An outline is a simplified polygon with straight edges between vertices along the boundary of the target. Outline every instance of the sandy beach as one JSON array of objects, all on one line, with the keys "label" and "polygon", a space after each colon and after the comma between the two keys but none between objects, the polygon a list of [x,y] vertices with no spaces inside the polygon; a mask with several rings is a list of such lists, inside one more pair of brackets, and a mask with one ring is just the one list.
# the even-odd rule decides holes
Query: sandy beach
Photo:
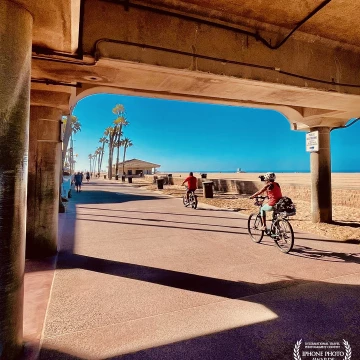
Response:
[{"label": "sandy beach", "polygon": [[[353,189],[360,189],[360,173],[332,173],[332,188]],[[276,173],[277,178],[276,179],[279,183],[288,184],[301,184],[310,186],[311,182],[311,177],[310,173]],[[208,179],[232,179],[248,181],[258,181],[259,175],[264,175],[264,173],[224,173],[218,172],[216,173],[208,173],[207,176]],[[182,172],[172,173],[173,177],[184,177],[188,176],[188,173]],[[199,178],[201,177],[201,173],[195,171],[193,175]],[[169,173],[160,173],[155,174],[159,176],[163,175],[167,175]]]},{"label": "sandy beach", "polygon": [[[337,173],[332,174],[333,218],[333,224],[317,224],[311,222],[311,202],[309,194],[310,190],[305,196],[296,191],[288,191],[285,195],[291,197],[296,204],[297,214],[290,219],[294,229],[320,235],[326,238],[336,241],[342,241],[356,243],[360,244],[360,211],[359,204],[357,200],[360,195],[360,174],[356,173],[352,174],[346,173]],[[229,192],[214,191],[214,198],[203,198],[202,188],[196,191],[199,203],[204,203],[215,206],[222,209],[237,211],[246,215],[257,211],[258,209],[254,204],[254,200],[249,200],[248,195]],[[179,185],[165,185],[163,190],[158,190],[156,185],[143,179],[134,179],[135,186],[143,186],[149,190],[160,191],[165,194],[177,197],[182,197],[184,193],[184,187]],[[310,188],[310,174],[290,173],[281,173],[277,175],[277,181],[281,184],[289,184],[302,185]],[[207,179],[234,179],[248,181],[256,181],[261,173],[209,173]],[[184,178],[189,174],[185,173],[172,173],[173,178]],[[346,206],[343,206],[341,201],[345,196],[351,200],[346,202]],[[200,177],[200,173],[194,173],[194,176]],[[167,175],[168,173],[158,174],[156,176]]]}]

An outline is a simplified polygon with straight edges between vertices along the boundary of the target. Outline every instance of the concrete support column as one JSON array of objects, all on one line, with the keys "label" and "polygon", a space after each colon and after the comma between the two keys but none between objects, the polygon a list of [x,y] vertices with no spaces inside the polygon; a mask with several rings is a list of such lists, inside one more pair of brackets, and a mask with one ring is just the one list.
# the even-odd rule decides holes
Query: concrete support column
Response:
[{"label": "concrete support column", "polygon": [[331,165],[330,142],[330,127],[315,127],[310,129],[310,131],[319,131],[319,152],[312,152],[310,156],[311,168],[311,202],[312,222],[316,223],[319,222],[332,223],[332,200],[331,177]]},{"label": "concrete support column", "polygon": [[28,192],[27,205],[28,209],[27,218],[26,253],[26,258],[41,258],[54,255],[57,251],[58,223],[59,200],[61,157],[60,126],[62,110],[57,108],[41,106],[31,106],[30,113],[29,168]]},{"label": "concrete support column", "polygon": [[0,145],[0,358],[9,360],[17,358],[22,348],[23,304],[23,287],[25,240],[28,154],[27,155],[30,94],[31,53],[32,39],[32,16],[23,8],[11,1],[1,0],[0,5]]}]

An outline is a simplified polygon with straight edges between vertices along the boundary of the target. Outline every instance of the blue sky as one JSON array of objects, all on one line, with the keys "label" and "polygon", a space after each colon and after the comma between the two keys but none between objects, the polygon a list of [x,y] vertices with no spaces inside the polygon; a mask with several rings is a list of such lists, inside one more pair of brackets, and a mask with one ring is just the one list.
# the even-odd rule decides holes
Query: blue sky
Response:
[{"label": "blue sky", "polygon": [[[75,135],[74,150],[77,156],[76,170],[89,169],[88,154],[93,153],[100,144],[98,142],[106,127],[110,126],[115,118],[112,110],[116,104],[124,104],[129,124],[124,130],[124,135],[132,140],[134,145],[127,150],[126,159],[136,158],[162,165],[159,170],[165,172],[186,171],[236,171],[238,167],[247,172],[284,171],[301,172],[310,170],[310,157],[305,148],[305,132],[291,131],[289,122],[280,114],[274,111],[266,110],[168,100],[105,94],[98,94],[82,99],[75,107],[73,115],[77,116],[82,125],[82,131]],[[360,121],[349,128],[331,132],[332,172],[360,172],[360,153],[359,149]],[[102,169],[106,169],[107,160],[105,153]]]}]

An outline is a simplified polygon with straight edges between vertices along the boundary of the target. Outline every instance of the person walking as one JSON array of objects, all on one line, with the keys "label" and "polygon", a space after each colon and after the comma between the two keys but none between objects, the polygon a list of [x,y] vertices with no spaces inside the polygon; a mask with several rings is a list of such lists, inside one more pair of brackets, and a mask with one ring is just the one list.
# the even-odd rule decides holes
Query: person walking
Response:
[{"label": "person walking", "polygon": [[79,171],[77,174],[75,174],[74,178],[75,182],[76,192],[81,192],[82,179],[82,175]]}]

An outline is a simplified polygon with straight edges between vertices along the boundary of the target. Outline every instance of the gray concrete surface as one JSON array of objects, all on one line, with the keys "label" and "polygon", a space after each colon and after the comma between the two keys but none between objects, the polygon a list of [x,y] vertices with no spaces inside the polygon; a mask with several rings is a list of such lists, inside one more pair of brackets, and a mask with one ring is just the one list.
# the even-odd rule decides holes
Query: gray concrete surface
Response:
[{"label": "gray concrete surface", "polygon": [[183,207],[181,200],[138,188],[134,185],[98,180],[84,185],[82,193],[75,193],[69,204],[67,213],[60,215],[61,246],[46,321],[40,359],[90,359],[173,360],[188,359],[217,360],[232,359],[250,360],[293,359],[294,345],[301,339],[301,351],[305,342],[334,341],[342,342],[347,340],[352,350],[352,359],[360,359],[359,335],[360,331],[360,256],[359,245],[320,239],[313,235],[296,232],[295,248],[290,255],[282,254],[268,237],[260,244],[253,243],[247,234],[246,217],[238,213],[213,208],[200,204],[197,210]]}]

